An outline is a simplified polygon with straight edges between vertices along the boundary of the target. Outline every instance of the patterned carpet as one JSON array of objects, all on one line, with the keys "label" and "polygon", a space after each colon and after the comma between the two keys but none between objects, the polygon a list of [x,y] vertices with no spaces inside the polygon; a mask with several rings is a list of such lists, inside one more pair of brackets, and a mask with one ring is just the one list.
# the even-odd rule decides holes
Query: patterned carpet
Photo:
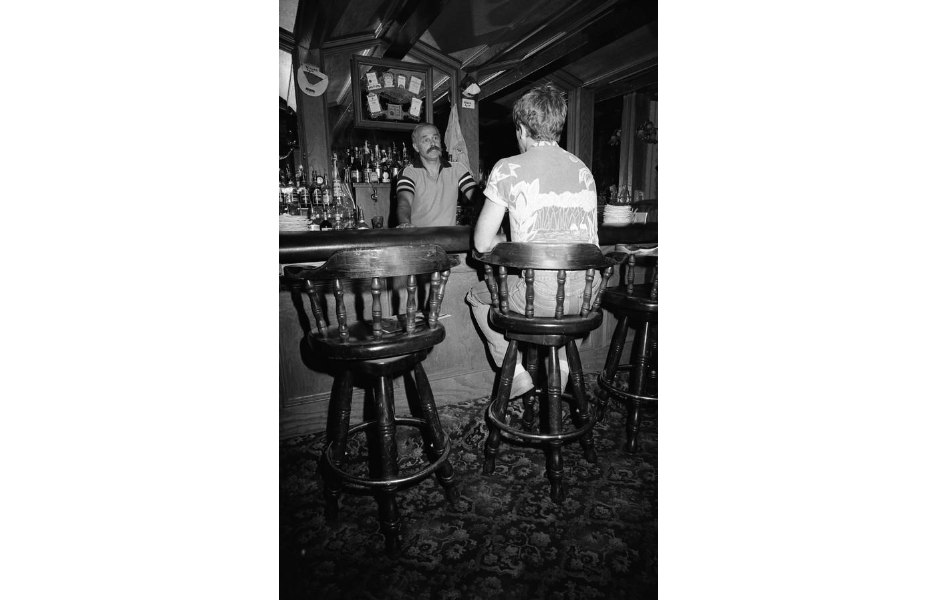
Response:
[{"label": "patterned carpet", "polygon": [[[635,456],[622,451],[624,410],[612,402],[604,420],[594,428],[598,465],[587,464],[577,442],[563,447],[566,499],[560,507],[551,502],[542,449],[502,443],[493,476],[482,476],[483,446],[487,431],[483,413],[487,397],[439,408],[440,418],[452,441],[451,459],[462,495],[454,508],[446,502],[437,480],[433,476],[397,494],[403,523],[401,555],[394,561],[384,554],[384,537],[378,532],[377,505],[372,496],[343,493],[339,519],[326,522],[318,463],[324,443],[324,433],[281,441],[280,454],[280,598],[341,599],[495,600],[500,599],[653,599],[657,597],[657,415],[652,407],[641,423],[641,448]],[[421,439],[415,429],[400,429],[399,455],[417,461],[421,456]],[[594,402],[595,374],[585,376],[590,396]],[[363,434],[349,450],[362,453]]]}]

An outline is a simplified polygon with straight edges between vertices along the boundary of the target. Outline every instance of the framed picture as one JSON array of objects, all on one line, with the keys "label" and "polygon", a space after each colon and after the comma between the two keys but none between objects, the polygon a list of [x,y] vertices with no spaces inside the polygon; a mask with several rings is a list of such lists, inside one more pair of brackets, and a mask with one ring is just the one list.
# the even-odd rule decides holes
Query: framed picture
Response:
[{"label": "framed picture", "polygon": [[420,122],[432,123],[433,109],[432,88],[433,90],[432,71],[429,65],[387,59],[363,57],[353,54],[351,76],[354,107],[354,123],[356,127],[379,129],[410,130]]}]

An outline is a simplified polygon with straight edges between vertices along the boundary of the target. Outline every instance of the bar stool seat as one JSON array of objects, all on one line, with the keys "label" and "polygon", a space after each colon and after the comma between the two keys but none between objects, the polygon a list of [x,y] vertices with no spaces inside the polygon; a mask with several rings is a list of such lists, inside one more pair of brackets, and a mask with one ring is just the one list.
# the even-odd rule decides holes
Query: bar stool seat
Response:
[{"label": "bar stool seat", "polygon": [[[575,341],[600,326],[602,321],[601,302],[602,294],[613,271],[613,262],[604,257],[597,246],[590,244],[501,243],[485,254],[474,253],[475,258],[484,263],[485,277],[494,303],[488,317],[491,327],[502,331],[509,342],[496,391],[486,409],[489,433],[485,443],[484,475],[493,473],[496,454],[503,436],[511,441],[545,446],[551,499],[558,504],[564,500],[562,443],[580,440],[586,460],[594,464],[597,460],[593,445],[592,432],[595,420],[586,398],[582,366]],[[514,373],[521,343],[526,349],[526,368],[534,382],[534,388],[522,396],[523,416],[519,425],[507,424],[506,417]],[[585,271],[585,285],[578,314],[565,314],[565,284],[568,272]],[[537,277],[555,277],[557,294],[549,299],[553,306],[551,315],[534,315],[535,292],[534,285]],[[526,285],[525,308],[521,314],[510,309],[507,273],[510,268],[521,269]],[[546,377],[544,417],[540,432],[533,432],[535,399],[542,400],[544,389],[537,380],[540,350],[545,350]],[[572,394],[562,394],[559,364],[559,348],[565,348],[569,364]],[[568,403],[573,428],[562,429],[562,402]],[[592,302],[593,285],[596,271],[602,276]]]},{"label": "bar stool seat", "polygon": [[[657,265],[653,265],[652,275],[645,284],[634,284],[637,251],[623,247],[607,255],[616,262],[626,264],[621,279],[622,285],[607,287],[602,306],[618,318],[604,367],[598,378],[599,393],[598,419],[602,420],[610,397],[624,404],[628,412],[625,428],[625,442],[628,452],[637,452],[640,421],[643,407],[648,403],[658,401],[657,392],[648,388],[657,380],[657,318],[658,314]],[[626,364],[620,364],[629,326],[636,330],[632,352],[632,361]],[[618,374],[629,371],[629,377],[625,386]],[[656,249],[639,253],[650,256],[656,256]]]},{"label": "bar stool seat", "polygon": [[[321,463],[325,484],[326,518],[337,517],[339,494],[344,489],[361,489],[375,493],[387,553],[393,556],[399,554],[401,521],[395,495],[396,491],[435,474],[450,503],[456,502],[459,495],[449,459],[450,442],[442,428],[429,381],[422,364],[431,348],[445,340],[445,328],[437,321],[450,268],[459,262],[437,245],[411,245],[338,251],[320,267],[284,267],[284,280],[303,282],[312,305],[317,328],[307,334],[306,341],[316,359],[335,373],[329,407],[325,446]],[[397,427],[415,427],[423,434],[426,459],[402,476],[397,449]],[[421,417],[395,417],[393,377],[410,372],[414,377]],[[368,456],[377,458],[368,477],[348,471],[348,440],[358,433],[369,433]],[[356,382],[373,395],[377,418],[349,427],[353,386]],[[385,278],[406,276],[405,314],[383,319],[384,310],[390,306],[392,286],[386,285]],[[363,313],[368,299],[371,306],[371,319],[360,318],[355,322],[349,322],[345,301],[346,288],[355,293],[355,306]],[[325,318],[327,305],[320,300],[314,282],[324,282],[335,297],[334,324],[329,325]],[[417,276],[430,275],[430,283],[424,306],[417,310]],[[370,281],[367,291],[360,284],[361,280]]]}]

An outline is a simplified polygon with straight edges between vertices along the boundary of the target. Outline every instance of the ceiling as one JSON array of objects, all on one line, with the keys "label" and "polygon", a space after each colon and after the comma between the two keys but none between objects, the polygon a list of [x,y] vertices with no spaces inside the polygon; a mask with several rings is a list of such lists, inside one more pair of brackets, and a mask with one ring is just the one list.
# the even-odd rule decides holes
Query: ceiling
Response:
[{"label": "ceiling", "polygon": [[513,100],[534,83],[548,79],[567,89],[582,87],[593,90],[596,102],[635,91],[647,91],[655,100],[657,75],[657,6],[653,0],[280,0],[280,105],[295,108],[295,86],[291,64],[297,44],[302,59],[311,48],[320,50],[321,68],[329,79],[326,97],[333,132],[352,123],[350,80],[352,54],[432,64],[435,106],[449,102],[451,79],[459,70],[472,75],[481,85],[481,128],[508,119]]},{"label": "ceiling", "polygon": [[936,86],[929,74],[936,63],[935,21],[916,15],[853,15],[844,19],[838,8],[814,3],[807,15],[799,15],[786,3],[732,3],[730,14],[704,2],[671,3],[660,0],[280,0],[281,106],[295,106],[292,61],[294,49],[300,60],[314,60],[330,79],[326,96],[332,136],[352,122],[350,80],[352,55],[388,58],[432,65],[436,109],[446,104],[455,77],[467,72],[481,83],[480,127],[509,124],[512,101],[534,83],[547,79],[568,90],[579,88],[593,92],[596,109],[601,102],[642,88],[651,91],[656,99],[693,97],[812,98],[907,97],[936,96]]}]

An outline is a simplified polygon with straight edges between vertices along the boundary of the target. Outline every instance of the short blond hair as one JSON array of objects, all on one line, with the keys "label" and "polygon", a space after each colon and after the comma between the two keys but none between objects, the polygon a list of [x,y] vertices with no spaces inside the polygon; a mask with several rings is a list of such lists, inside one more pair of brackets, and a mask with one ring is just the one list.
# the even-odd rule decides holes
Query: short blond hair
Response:
[{"label": "short blond hair", "polygon": [[517,130],[522,123],[527,129],[531,139],[543,141],[557,141],[560,137],[565,123],[567,112],[567,106],[564,94],[550,82],[534,87],[525,93],[514,103],[512,111],[512,118]]}]

